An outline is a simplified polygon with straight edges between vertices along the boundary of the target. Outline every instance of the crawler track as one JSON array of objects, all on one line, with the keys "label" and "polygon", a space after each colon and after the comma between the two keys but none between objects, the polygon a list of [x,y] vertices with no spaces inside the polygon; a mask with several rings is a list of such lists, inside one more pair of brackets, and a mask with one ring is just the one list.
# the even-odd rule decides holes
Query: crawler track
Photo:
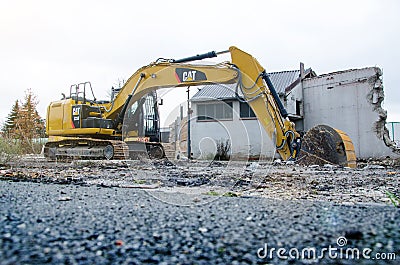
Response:
[{"label": "crawler track", "polygon": [[128,158],[129,154],[129,147],[125,142],[117,140],[108,140],[85,138],[71,138],[58,141],[53,141],[46,143],[44,150],[44,154],[47,159],[51,161],[61,160],[78,159],[107,159],[122,160]]}]

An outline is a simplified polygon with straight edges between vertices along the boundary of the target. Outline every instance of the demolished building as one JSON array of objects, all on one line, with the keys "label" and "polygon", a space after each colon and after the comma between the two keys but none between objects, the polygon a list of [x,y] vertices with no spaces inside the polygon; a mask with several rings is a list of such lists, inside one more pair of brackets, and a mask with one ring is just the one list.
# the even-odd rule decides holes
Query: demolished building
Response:
[{"label": "demolished building", "polygon": [[[400,153],[394,142],[390,139],[386,124],[387,113],[382,107],[384,96],[382,80],[382,71],[377,67],[370,67],[341,71],[320,75],[316,75],[312,69],[304,70],[304,65],[300,64],[299,70],[270,73],[269,75],[288,113],[291,120],[295,122],[297,131],[304,132],[319,124],[324,124],[345,131],[353,141],[357,158],[367,158],[398,157]],[[191,119],[191,148],[194,158],[204,158],[211,157],[217,150],[218,144],[222,142],[229,143],[231,157],[240,159],[253,158],[264,156],[273,157],[275,153],[275,146],[261,127],[250,107],[245,103],[239,101],[235,94],[235,85],[206,85],[191,98],[191,106],[193,113]]]},{"label": "demolished building", "polygon": [[362,158],[380,158],[390,156],[396,156],[399,152],[395,144],[390,138],[386,125],[387,111],[382,108],[382,104],[384,99],[384,91],[382,79],[382,71],[377,67],[368,67],[360,69],[353,69],[326,74],[311,78],[304,79],[302,85],[305,113],[303,122],[306,130],[318,124],[326,124],[344,131],[349,135],[353,142],[357,157]]}]

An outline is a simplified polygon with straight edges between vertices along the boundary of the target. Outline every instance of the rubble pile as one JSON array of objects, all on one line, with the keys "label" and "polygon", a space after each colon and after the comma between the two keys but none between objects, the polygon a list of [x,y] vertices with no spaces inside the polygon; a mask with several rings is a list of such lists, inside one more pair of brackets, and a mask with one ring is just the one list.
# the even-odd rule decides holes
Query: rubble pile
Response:
[{"label": "rubble pile", "polygon": [[345,204],[369,203],[390,204],[387,192],[400,197],[400,173],[399,160],[386,159],[381,161],[373,160],[360,161],[357,170],[328,164],[306,166],[273,162],[241,162],[223,161],[216,163],[207,163],[199,161],[182,161],[174,163],[167,160],[129,161],[75,161],[71,163],[65,163],[21,161],[0,168],[0,181],[24,181],[44,183],[53,183],[65,185],[73,185],[130,188],[147,189],[161,191],[215,195],[227,194],[231,192],[237,196],[252,196],[293,200],[330,201]]}]

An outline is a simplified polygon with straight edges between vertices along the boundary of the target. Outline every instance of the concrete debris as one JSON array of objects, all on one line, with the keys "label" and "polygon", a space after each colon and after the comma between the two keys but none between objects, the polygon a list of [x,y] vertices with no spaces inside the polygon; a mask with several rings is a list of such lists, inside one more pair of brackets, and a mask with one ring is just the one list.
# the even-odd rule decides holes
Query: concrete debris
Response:
[{"label": "concrete debris", "polygon": [[66,196],[62,196],[64,197],[60,197],[59,196],[58,201],[71,201],[72,199],[73,198]]},{"label": "concrete debris", "polygon": [[292,160],[288,160],[287,162],[286,160],[286,165],[290,166],[288,165],[294,165],[295,163],[296,162]]},{"label": "concrete debris", "polygon": [[251,162],[250,164],[246,165],[245,170],[248,171],[252,172],[256,171],[259,166],[259,163],[255,162]]},{"label": "concrete debris", "polygon": [[[218,167],[210,167],[208,162],[175,162],[173,166],[165,162],[154,162],[126,161],[122,163],[115,163],[104,161],[77,164],[73,167],[67,163],[50,163],[18,162],[3,170],[0,176],[0,181],[51,183],[66,185],[95,186],[102,188],[120,188],[143,189],[149,190],[155,196],[163,196],[163,191],[168,193],[173,192],[195,194],[199,199],[183,202],[186,205],[195,205],[207,202],[201,197],[208,194],[210,201],[220,197],[206,193],[212,190],[217,194],[226,197],[240,196],[244,197],[257,196],[279,199],[322,201],[328,201],[346,204],[367,203],[391,204],[386,194],[386,190],[396,195],[400,196],[400,160],[387,160],[377,161],[368,160],[361,162],[358,169],[347,169],[342,167],[329,165],[314,165],[308,166],[279,164],[272,162],[244,162],[220,161]],[[54,199],[62,202],[67,202],[75,199],[61,189],[60,196]]]},{"label": "concrete debris", "polygon": [[331,170],[334,170],[332,169],[336,166],[329,164],[324,164],[323,167],[324,168]]},{"label": "concrete debris", "polygon": [[364,168],[362,168],[363,170],[378,169],[385,169],[385,167],[380,165],[369,165],[365,166]]}]

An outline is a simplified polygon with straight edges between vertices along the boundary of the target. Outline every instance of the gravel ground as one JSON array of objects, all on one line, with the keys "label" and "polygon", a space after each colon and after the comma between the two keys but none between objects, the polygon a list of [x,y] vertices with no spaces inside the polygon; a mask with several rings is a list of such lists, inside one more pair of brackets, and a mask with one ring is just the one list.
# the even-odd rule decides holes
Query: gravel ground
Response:
[{"label": "gravel ground", "polygon": [[[365,165],[360,169],[355,170],[331,167],[308,167],[275,165],[268,163],[183,163],[173,165],[167,161],[139,162],[78,161],[71,163],[48,163],[35,158],[0,167],[0,264],[235,264],[397,264],[400,257],[400,209],[390,204],[386,191],[399,195],[399,169],[392,166]],[[316,260],[288,257],[297,255],[295,251],[308,253],[308,248],[316,248],[316,254],[324,257]],[[279,258],[277,248],[282,248],[286,251],[280,253],[289,259]],[[360,251],[360,258],[351,255],[352,251]],[[377,254],[387,259],[377,260]],[[361,255],[366,248],[366,256]]]},{"label": "gravel ground", "polygon": [[[222,197],[210,203],[187,207],[168,204],[154,198],[151,194],[159,191],[145,191],[136,189],[110,188],[91,186],[28,183],[1,181],[0,227],[0,264],[140,264],[144,263],[163,264],[262,264],[268,263],[309,264],[310,260],[281,260],[275,255],[272,260],[262,258],[264,253],[258,250],[267,244],[268,248],[299,248],[314,247],[320,250],[331,246],[338,249],[337,239],[342,236],[347,237],[347,244],[342,248],[372,248],[371,257],[379,252],[394,253],[399,258],[400,230],[400,210],[390,206],[345,206],[327,202],[294,201],[247,197],[243,198]],[[376,260],[360,259],[331,259],[327,256],[322,261],[327,264],[377,264]],[[177,193],[170,196],[194,198],[190,195]],[[377,263],[397,264],[396,261],[386,261]]]}]

